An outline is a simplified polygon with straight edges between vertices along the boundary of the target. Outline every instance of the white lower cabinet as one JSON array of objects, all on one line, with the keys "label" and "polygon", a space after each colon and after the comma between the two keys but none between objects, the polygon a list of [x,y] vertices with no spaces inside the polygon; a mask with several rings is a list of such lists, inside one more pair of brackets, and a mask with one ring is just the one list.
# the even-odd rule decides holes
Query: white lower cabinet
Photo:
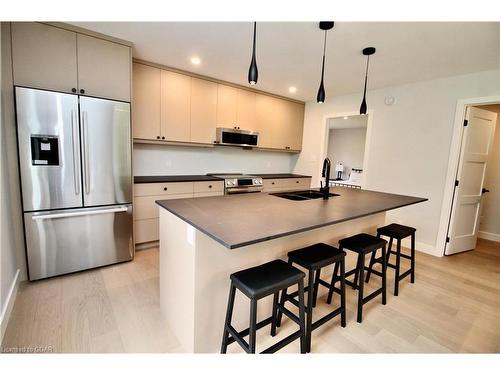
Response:
[{"label": "white lower cabinet", "polygon": [[136,244],[142,244],[159,240],[159,207],[155,202],[159,200],[205,197],[223,195],[224,191],[223,181],[198,181],[194,182],[180,182],[158,183],[143,183],[134,185],[134,231]]},{"label": "white lower cabinet", "polygon": [[286,190],[293,189],[309,189],[311,186],[311,178],[307,177],[299,177],[295,178],[289,178],[267,179],[263,179],[263,192],[270,192]]}]

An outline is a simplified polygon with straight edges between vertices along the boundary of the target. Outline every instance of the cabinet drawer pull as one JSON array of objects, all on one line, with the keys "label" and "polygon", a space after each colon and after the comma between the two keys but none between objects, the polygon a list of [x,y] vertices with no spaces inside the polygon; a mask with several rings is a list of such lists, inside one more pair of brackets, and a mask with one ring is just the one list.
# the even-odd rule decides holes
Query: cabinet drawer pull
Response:
[{"label": "cabinet drawer pull", "polygon": [[83,94],[85,93],[85,90],[84,89],[80,89],[80,93]]},{"label": "cabinet drawer pull", "polygon": [[163,135],[162,137],[163,141],[165,138]]},{"label": "cabinet drawer pull", "polygon": [[166,191],[169,189],[166,187],[165,186],[163,190]]},{"label": "cabinet drawer pull", "polygon": [[157,136],[157,139],[160,139],[160,136]]},{"label": "cabinet drawer pull", "polygon": [[272,182],[272,185],[276,184],[274,183],[276,182]]},{"label": "cabinet drawer pull", "polygon": [[212,185],[207,186],[211,189],[212,187]]}]

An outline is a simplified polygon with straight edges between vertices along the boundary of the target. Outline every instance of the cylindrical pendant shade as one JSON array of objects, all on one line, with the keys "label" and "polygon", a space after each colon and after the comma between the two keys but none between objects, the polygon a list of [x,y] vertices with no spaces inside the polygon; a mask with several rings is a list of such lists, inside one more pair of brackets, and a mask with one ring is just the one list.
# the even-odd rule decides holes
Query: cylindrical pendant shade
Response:
[{"label": "cylindrical pendant shade", "polygon": [[320,84],[320,86],[317,95],[317,103],[323,103],[325,100],[325,92],[324,88],[323,79]]}]

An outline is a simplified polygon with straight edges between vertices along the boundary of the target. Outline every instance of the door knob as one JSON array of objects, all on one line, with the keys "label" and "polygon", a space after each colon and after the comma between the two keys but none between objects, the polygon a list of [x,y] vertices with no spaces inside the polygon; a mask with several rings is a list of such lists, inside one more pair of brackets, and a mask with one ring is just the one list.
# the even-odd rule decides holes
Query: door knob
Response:
[{"label": "door knob", "polygon": [[489,192],[491,191],[485,188],[483,188],[481,192],[481,194],[484,194]]}]

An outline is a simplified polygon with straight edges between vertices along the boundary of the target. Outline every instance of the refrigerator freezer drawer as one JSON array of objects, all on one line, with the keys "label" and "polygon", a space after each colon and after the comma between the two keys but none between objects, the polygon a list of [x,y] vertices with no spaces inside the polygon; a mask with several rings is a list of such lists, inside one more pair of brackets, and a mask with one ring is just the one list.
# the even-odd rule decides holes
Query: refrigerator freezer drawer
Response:
[{"label": "refrigerator freezer drawer", "polygon": [[25,222],[26,240],[30,280],[35,280],[106,265],[133,259],[134,251],[132,234],[133,230],[133,217],[131,205],[121,205],[96,208],[37,212],[38,213],[25,213],[24,218]]}]

